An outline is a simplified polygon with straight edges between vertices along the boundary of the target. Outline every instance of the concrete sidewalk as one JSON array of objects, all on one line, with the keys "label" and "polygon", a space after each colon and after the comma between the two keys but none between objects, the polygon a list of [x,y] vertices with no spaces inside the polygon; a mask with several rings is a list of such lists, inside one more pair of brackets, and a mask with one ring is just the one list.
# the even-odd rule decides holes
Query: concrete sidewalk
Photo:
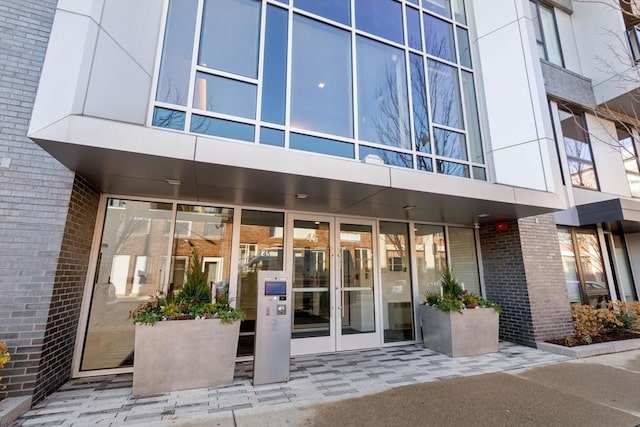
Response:
[{"label": "concrete sidewalk", "polygon": [[351,426],[458,426],[462,425],[489,426],[640,426],[640,350],[559,363],[504,373],[488,374],[401,387],[381,393],[316,405],[281,405],[264,409],[254,408],[234,411],[234,413],[199,419],[183,420],[177,419],[165,425],[184,426],[309,426],[320,427]]}]

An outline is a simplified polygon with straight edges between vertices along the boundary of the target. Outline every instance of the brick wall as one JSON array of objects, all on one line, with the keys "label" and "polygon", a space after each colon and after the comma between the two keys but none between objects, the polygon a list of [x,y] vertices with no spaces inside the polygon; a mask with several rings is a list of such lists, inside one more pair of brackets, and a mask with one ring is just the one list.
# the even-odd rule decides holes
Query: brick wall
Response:
[{"label": "brick wall", "polygon": [[0,340],[6,340],[13,357],[1,372],[8,389],[0,395],[31,395],[35,386],[57,266],[73,181],[73,174],[28,139],[26,135],[56,4],[56,0],[0,0]]},{"label": "brick wall", "polygon": [[504,311],[500,319],[500,335],[502,339],[535,347],[536,342],[569,334],[572,330],[570,308],[564,280],[564,276],[554,220],[552,214],[508,222],[508,231],[496,231],[493,225],[483,226],[480,230],[480,238],[487,298],[499,303]]},{"label": "brick wall", "polygon": [[87,271],[100,194],[95,188],[80,176],[76,175],[70,202],[61,248],[53,291],[49,308],[49,312],[33,401],[37,402],[56,389],[69,379],[74,347]]}]

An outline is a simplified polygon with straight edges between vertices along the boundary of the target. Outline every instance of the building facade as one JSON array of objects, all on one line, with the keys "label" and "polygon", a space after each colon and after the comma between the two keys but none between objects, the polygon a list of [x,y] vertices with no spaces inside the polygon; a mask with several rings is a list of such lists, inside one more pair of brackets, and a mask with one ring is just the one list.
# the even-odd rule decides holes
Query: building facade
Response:
[{"label": "building facade", "polygon": [[[8,113],[2,116],[0,155],[1,235],[0,340],[6,340],[15,358],[3,371],[9,396],[29,396],[35,403],[70,378],[132,371],[134,329],[128,313],[152,294],[174,292],[183,286],[189,255],[197,249],[212,288],[245,311],[237,357],[252,358],[256,316],[256,284],[258,270],[285,271],[293,301],[292,354],[321,353],[417,342],[420,332],[417,310],[425,292],[436,290],[441,270],[449,265],[465,288],[500,303],[504,311],[500,323],[501,338],[527,345],[572,333],[570,304],[637,299],[640,255],[635,245],[634,191],[640,173],[635,149],[636,121],[616,108],[634,89],[618,92],[591,65],[599,47],[585,24],[600,6],[569,1],[409,0],[157,0],[141,2],[114,0],[62,0],[0,7],[3,47],[0,83]],[[614,34],[626,34],[626,13],[612,1],[617,18],[603,23]],[[614,145],[601,140],[615,134]]]}]

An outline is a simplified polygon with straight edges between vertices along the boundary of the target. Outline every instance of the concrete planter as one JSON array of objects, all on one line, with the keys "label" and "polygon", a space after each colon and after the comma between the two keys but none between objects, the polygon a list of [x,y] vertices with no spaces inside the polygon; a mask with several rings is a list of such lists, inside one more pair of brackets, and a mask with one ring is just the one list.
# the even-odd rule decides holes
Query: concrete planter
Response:
[{"label": "concrete planter", "polygon": [[152,326],[138,324],[135,328],[135,343],[133,389],[133,395],[142,395],[187,389],[218,386],[232,383],[233,379],[240,323],[224,324],[218,319],[163,321]]},{"label": "concrete planter", "polygon": [[498,352],[499,315],[493,308],[478,308],[465,310],[461,313],[455,312],[444,312],[434,307],[421,304],[420,313],[424,346],[435,351],[454,357],[467,356]]}]

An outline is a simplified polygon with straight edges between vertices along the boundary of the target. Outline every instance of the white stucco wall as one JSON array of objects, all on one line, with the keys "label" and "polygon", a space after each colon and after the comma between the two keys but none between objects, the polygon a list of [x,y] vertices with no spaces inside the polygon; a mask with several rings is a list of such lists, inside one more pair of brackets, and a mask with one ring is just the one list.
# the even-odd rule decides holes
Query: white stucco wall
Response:
[{"label": "white stucco wall", "polygon": [[560,175],[542,75],[537,54],[534,29],[528,0],[473,0],[472,5],[476,35],[474,42],[479,53],[482,85],[481,90],[486,104],[485,121],[489,137],[485,143],[493,166],[494,180],[499,183],[554,192]]},{"label": "white stucco wall", "polygon": [[144,124],[146,119],[163,10],[165,1],[91,0],[59,0],[31,122],[29,133],[34,133],[69,115],[80,114],[138,124]]}]

